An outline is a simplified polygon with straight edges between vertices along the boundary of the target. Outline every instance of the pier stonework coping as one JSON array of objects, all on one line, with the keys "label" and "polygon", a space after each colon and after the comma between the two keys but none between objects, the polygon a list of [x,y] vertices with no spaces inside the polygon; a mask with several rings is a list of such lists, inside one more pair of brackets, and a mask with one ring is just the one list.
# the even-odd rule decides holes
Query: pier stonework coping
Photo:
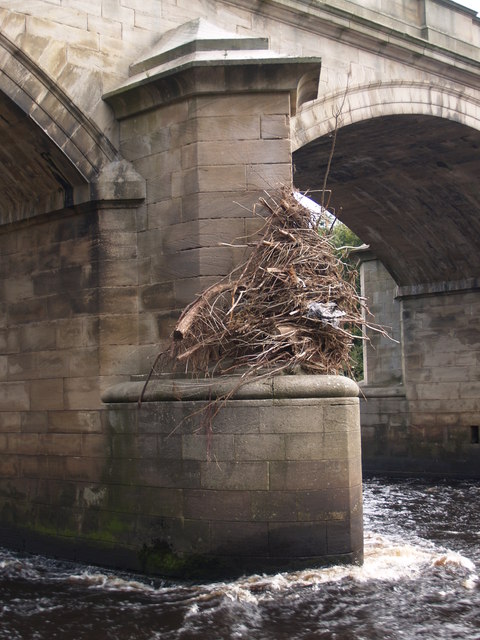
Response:
[{"label": "pier stonework coping", "polygon": [[[157,379],[149,382],[140,407],[137,401],[145,383],[140,380],[118,384],[105,392],[103,399],[107,406],[107,419],[112,435],[113,450],[109,465],[109,483],[136,489],[120,498],[121,506],[111,504],[110,508],[136,513],[135,545],[140,554],[142,569],[148,572],[187,578],[291,570],[337,563],[361,563],[363,555],[362,489],[358,389],[354,382],[342,376],[287,375],[253,380],[238,389],[239,377],[229,376],[212,379]],[[211,423],[209,408],[221,408]],[[232,391],[228,400],[221,399]]]}]

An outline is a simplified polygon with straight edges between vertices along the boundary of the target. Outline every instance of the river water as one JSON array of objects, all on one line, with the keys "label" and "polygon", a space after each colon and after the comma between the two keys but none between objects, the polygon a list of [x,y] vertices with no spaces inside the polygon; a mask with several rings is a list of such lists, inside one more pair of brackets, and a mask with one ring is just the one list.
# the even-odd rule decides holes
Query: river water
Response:
[{"label": "river water", "polygon": [[365,564],[361,567],[347,566],[287,573],[270,576],[252,575],[234,581],[197,585],[155,581],[146,576],[121,574],[96,567],[54,561],[39,557],[25,557],[0,549],[0,638],[11,640],[177,640],[201,639],[296,640],[441,640],[480,640],[480,529],[480,482],[445,483],[414,480],[393,481],[375,478],[365,481],[364,498],[365,522]]}]

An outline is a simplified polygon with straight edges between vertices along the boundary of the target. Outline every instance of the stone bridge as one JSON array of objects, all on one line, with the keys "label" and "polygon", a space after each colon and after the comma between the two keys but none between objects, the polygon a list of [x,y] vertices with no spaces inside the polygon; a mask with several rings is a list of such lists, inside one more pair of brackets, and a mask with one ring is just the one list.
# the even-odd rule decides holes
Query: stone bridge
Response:
[{"label": "stone bridge", "polygon": [[[315,199],[324,182],[335,128],[338,136],[326,187],[332,190],[330,206],[370,247],[361,252],[363,287],[377,322],[390,326],[394,342],[374,336],[366,351],[366,378],[363,384],[362,425],[365,469],[374,471],[479,474],[480,360],[480,220],[480,22],[473,12],[449,0],[317,0],[211,1],[201,0],[0,0],[0,346],[0,467],[4,507],[12,510],[12,500],[35,494],[38,519],[52,497],[41,491],[39,478],[57,479],[55,504],[95,505],[101,493],[78,493],[78,482],[99,482],[105,445],[104,399],[112,387],[147,373],[182,307],[241,260],[244,250],[231,243],[255,231],[259,223],[251,212],[260,194],[292,183]],[[45,516],[45,532],[56,525]]]}]

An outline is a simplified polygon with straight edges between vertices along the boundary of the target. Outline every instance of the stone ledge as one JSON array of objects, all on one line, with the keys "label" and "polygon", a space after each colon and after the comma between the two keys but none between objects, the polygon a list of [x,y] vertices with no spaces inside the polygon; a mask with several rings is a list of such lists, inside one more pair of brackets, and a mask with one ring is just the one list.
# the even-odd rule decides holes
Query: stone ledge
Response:
[{"label": "stone ledge", "polygon": [[442,294],[455,293],[469,291],[477,291],[480,287],[480,278],[475,277],[458,280],[420,283],[414,285],[398,286],[395,295],[395,299],[403,299]]},{"label": "stone ledge", "polygon": [[[200,400],[209,400],[225,396],[231,393],[231,399],[262,399],[359,397],[359,388],[354,381],[343,376],[331,375],[285,375],[253,380],[240,386],[242,376],[228,376],[213,378],[189,380],[180,378],[154,379],[150,381],[143,396],[142,402]],[[137,380],[117,384],[106,390],[101,398],[104,403],[128,403],[137,402],[146,382]]]},{"label": "stone ledge", "polygon": [[360,395],[365,398],[377,398],[400,397],[405,397],[406,393],[403,385],[389,386],[382,387],[378,386],[364,386],[360,385]]}]

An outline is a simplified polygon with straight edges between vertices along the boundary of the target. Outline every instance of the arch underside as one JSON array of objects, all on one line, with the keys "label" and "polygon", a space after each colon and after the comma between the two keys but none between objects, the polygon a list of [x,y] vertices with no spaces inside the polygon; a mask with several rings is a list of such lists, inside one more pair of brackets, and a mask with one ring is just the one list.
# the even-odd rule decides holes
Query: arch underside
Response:
[{"label": "arch underside", "polygon": [[58,84],[29,57],[4,35],[0,33],[0,172],[0,225],[83,204],[104,201],[135,204],[145,198],[145,181],[121,155],[89,115],[83,112]]},{"label": "arch underside", "polygon": [[[478,278],[480,270],[480,131],[449,119],[423,115],[389,115],[359,122],[339,129],[327,186],[332,192],[330,204],[340,219],[357,233],[389,270],[399,286]],[[294,183],[297,188],[309,192],[313,200],[319,195],[314,192],[322,187],[333,138],[326,134],[294,152]]]},{"label": "arch underside", "polygon": [[73,205],[73,189],[87,183],[63,153],[41,129],[17,106],[4,94],[0,92],[0,138],[2,142],[0,148],[0,221],[4,223],[26,218],[39,212],[59,209]]}]

